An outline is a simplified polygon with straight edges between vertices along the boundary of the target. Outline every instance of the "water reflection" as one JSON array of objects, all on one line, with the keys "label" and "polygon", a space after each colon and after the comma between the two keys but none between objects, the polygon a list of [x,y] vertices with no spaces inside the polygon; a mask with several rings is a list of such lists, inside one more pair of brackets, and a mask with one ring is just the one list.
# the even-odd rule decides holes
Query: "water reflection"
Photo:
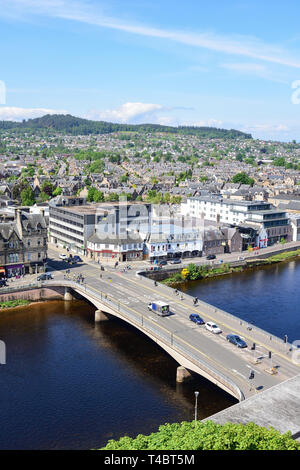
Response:
[{"label": "water reflection", "polygon": [[189,384],[178,385],[175,380],[177,363],[153,342],[136,329],[119,320],[94,325],[94,308],[81,301],[68,303],[54,301],[1,313],[0,320],[0,338],[7,343],[7,364],[0,369],[0,418],[2,431],[0,435],[0,449],[92,448],[104,445],[108,438],[118,438],[125,434],[134,436],[141,432],[146,434],[155,431],[161,423],[194,419],[194,390],[200,390],[198,418],[203,418],[234,403],[234,399],[197,375]]}]

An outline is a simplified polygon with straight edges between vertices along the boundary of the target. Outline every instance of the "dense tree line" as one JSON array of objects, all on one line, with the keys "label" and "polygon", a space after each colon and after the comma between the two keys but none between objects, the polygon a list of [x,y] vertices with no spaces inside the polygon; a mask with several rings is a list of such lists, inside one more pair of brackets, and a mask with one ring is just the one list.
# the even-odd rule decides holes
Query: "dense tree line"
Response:
[{"label": "dense tree line", "polygon": [[251,134],[247,134],[233,129],[229,130],[206,127],[180,126],[179,127],[165,126],[157,124],[140,124],[136,125],[130,124],[120,124],[101,121],[94,121],[80,118],[69,115],[46,115],[40,118],[24,120],[22,122],[0,121],[0,129],[7,130],[18,130],[31,131],[43,129],[47,129],[72,135],[105,134],[120,131],[124,131],[133,132],[133,131],[150,133],[161,132],[186,135],[193,135],[205,138],[223,138],[234,139],[239,138],[252,139]]}]

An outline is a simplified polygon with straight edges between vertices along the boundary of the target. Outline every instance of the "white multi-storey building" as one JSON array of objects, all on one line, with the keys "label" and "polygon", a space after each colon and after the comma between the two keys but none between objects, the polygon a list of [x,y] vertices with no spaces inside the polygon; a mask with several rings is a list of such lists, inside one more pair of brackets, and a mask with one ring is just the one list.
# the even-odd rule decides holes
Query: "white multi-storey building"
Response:
[{"label": "white multi-storey building", "polygon": [[181,212],[183,216],[193,217],[213,221],[219,223],[224,223],[236,226],[245,225],[256,227],[258,232],[257,246],[262,247],[276,243],[283,239],[287,241],[291,241],[291,227],[286,212],[277,209],[269,203],[262,201],[237,201],[230,199],[226,199],[219,195],[213,195],[209,196],[201,196],[188,198],[186,203],[182,203]]}]

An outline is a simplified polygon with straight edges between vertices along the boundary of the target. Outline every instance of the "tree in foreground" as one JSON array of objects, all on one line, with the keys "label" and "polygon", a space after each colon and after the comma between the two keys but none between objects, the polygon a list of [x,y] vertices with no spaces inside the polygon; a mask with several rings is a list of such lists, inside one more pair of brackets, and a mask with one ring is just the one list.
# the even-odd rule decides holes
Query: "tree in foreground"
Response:
[{"label": "tree in foreground", "polygon": [[206,423],[200,422],[186,422],[161,425],[158,432],[145,436],[140,434],[135,438],[131,438],[127,436],[123,437],[118,441],[110,440],[102,450],[300,450],[300,444],[293,439],[290,432],[283,434],[272,428],[268,429],[257,425],[255,423],[241,424],[228,423],[221,425],[208,420]]}]

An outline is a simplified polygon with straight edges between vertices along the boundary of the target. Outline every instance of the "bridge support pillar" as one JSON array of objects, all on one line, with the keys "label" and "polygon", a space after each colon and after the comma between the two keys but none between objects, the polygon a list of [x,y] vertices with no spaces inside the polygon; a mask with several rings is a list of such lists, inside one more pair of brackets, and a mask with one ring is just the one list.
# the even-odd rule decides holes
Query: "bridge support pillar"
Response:
[{"label": "bridge support pillar", "polygon": [[109,316],[100,310],[96,310],[95,313],[95,322],[100,322],[109,320]]},{"label": "bridge support pillar", "polygon": [[65,301],[69,301],[73,300],[73,297],[71,293],[70,294],[70,289],[66,287],[65,288],[64,299]]},{"label": "bridge support pillar", "polygon": [[190,373],[185,367],[181,366],[177,367],[176,380],[178,383],[182,383],[190,380],[192,377]]}]

